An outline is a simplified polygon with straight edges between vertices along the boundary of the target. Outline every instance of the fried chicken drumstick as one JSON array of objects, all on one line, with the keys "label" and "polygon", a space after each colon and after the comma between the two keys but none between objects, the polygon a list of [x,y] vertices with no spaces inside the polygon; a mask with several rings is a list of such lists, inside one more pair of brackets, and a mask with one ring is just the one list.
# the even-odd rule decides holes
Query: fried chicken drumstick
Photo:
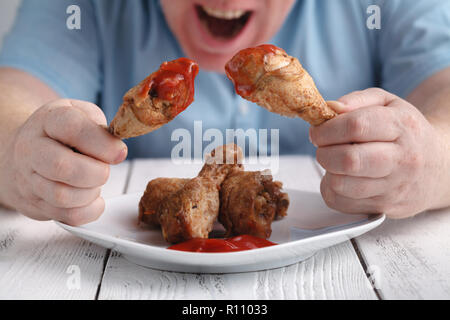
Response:
[{"label": "fried chicken drumstick", "polygon": [[155,228],[160,226],[158,215],[158,210],[161,203],[169,196],[181,190],[184,186],[190,179],[174,178],[159,178],[152,180],[148,183],[145,191],[139,203],[139,222],[142,222],[147,225]]},{"label": "fried chicken drumstick", "polygon": [[216,148],[207,158],[206,162],[197,177],[191,179],[161,178],[150,181],[139,205],[139,220],[154,226],[160,225],[165,240],[171,243],[177,243],[196,238],[208,238],[219,213],[219,187],[229,174],[242,170],[242,150],[234,144],[230,144]]},{"label": "fried chicken drumstick", "polygon": [[111,134],[123,139],[134,137],[148,133],[157,129],[170,121],[183,111],[193,102],[194,94],[194,80],[199,70],[198,64],[188,58],[180,58],[169,62],[165,62],[161,65],[159,70],[153,73],[136,86],[130,89],[123,97],[123,102],[108,129]]},{"label": "fried chicken drumstick", "polygon": [[226,64],[225,69],[228,78],[234,83],[237,94],[250,101],[254,102],[272,112],[289,117],[299,117],[313,125],[319,125],[337,115],[325,102],[316,87],[313,80],[297,59],[287,54],[284,50],[272,45],[261,45],[254,48],[247,48],[238,53]]},{"label": "fried chicken drumstick", "polygon": [[286,193],[281,192],[282,182],[274,181],[271,175],[260,172],[245,172],[243,171],[230,174],[221,186],[220,197],[220,209],[219,220],[226,229],[226,236],[247,234],[263,238],[269,238],[272,232],[271,225],[274,220],[286,216],[289,203],[289,197]]}]

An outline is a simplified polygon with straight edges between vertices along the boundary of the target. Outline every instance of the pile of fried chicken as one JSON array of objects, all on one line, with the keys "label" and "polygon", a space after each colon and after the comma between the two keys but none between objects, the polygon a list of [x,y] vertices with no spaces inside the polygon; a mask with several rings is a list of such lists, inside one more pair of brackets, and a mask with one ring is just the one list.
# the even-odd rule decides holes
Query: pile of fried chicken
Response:
[{"label": "pile of fried chicken", "polygon": [[[267,239],[271,234],[271,224],[273,220],[285,216],[289,203],[288,194],[281,192],[282,182],[273,181],[272,176],[263,172],[244,172],[242,165],[242,152],[235,144],[220,147],[212,152],[198,176],[192,179],[159,178],[149,182],[139,205],[139,221],[152,226],[161,227],[164,238],[172,244],[195,238],[207,238],[213,227],[214,222],[218,219],[226,229],[226,236],[247,234]],[[233,83],[238,95],[272,112],[289,117],[299,117],[315,126],[334,118],[337,114],[321,96],[312,78],[297,59],[289,55],[282,49],[272,45],[262,45],[241,50],[225,66],[226,75]],[[151,132],[172,120],[192,103],[194,96],[194,81],[199,71],[198,64],[186,57],[162,63],[160,68],[126,93],[123,102],[107,131],[123,140]]]},{"label": "pile of fried chicken", "polygon": [[245,234],[265,238],[269,238],[272,232],[271,225],[274,220],[286,216],[289,203],[288,194],[281,192],[282,183],[274,180],[269,172],[247,172],[243,170],[241,149],[236,144],[228,144],[217,148],[206,158],[205,163],[197,177],[191,179],[169,178],[158,178],[150,181],[139,203],[139,221],[149,226],[161,228],[164,239],[170,243],[177,243],[196,238],[208,238],[214,224],[218,220],[224,227],[226,231],[225,237]]}]

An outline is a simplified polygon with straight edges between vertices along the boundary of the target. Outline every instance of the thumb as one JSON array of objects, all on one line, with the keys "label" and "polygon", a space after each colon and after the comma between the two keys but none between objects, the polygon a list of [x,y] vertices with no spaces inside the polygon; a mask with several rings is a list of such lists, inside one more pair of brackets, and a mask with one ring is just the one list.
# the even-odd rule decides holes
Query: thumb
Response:
[{"label": "thumb", "polygon": [[378,88],[371,88],[364,90],[360,91],[356,91],[343,96],[336,101],[327,101],[328,106],[338,113],[338,114],[350,112],[357,109],[365,107],[376,106],[388,106],[396,97],[396,96],[382,89]]},{"label": "thumb", "polygon": [[107,127],[107,121],[105,116],[103,112],[98,106],[93,103],[85,101],[77,100],[69,100],[70,105],[78,109],[84,113],[89,119],[93,121],[97,124],[103,127]]},{"label": "thumb", "polygon": [[329,107],[337,113],[340,114],[345,113],[350,111],[352,110],[348,110],[347,106],[343,103],[339,101],[326,101],[326,102],[328,106]]}]

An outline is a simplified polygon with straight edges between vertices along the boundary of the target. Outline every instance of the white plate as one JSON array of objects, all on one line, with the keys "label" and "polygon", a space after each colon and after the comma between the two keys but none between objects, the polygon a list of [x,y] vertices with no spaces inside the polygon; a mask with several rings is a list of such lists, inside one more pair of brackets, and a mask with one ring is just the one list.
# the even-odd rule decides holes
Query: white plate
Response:
[{"label": "white plate", "polygon": [[[279,244],[274,246],[244,251],[225,253],[198,253],[170,250],[166,249],[168,244],[164,241],[160,230],[151,230],[137,225],[138,205],[142,193],[125,195],[114,198],[107,199],[105,212],[100,219],[95,222],[79,227],[73,227],[57,222],[58,225],[77,236],[107,248],[120,252],[126,259],[140,265],[163,270],[182,272],[207,273],[226,273],[256,271],[286,266],[303,260],[311,256],[321,249],[329,247],[360,235],[380,225],[385,219],[385,215],[346,215],[330,209],[324,203],[320,194],[296,190],[287,190],[291,201],[287,217],[272,224],[273,231],[270,240]],[[221,227],[218,223],[215,229],[216,234]]]}]

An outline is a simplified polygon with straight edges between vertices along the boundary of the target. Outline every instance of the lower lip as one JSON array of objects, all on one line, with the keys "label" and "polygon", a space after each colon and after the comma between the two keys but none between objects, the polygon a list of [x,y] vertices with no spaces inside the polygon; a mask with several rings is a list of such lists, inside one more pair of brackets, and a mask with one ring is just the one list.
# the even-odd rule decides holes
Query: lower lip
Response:
[{"label": "lower lip", "polygon": [[260,238],[249,235],[242,235],[227,239],[202,239],[198,238],[189,240],[181,243],[170,246],[168,249],[181,251],[196,252],[204,252],[208,253],[219,252],[232,252],[248,250],[270,246],[276,245],[276,243],[271,242],[265,239]]},{"label": "lower lip", "polygon": [[234,52],[241,47],[240,44],[249,35],[251,31],[250,27],[253,21],[254,13],[251,14],[246,24],[238,34],[232,38],[228,39],[220,39],[213,36],[206,28],[198,16],[195,6],[193,6],[191,12],[191,21],[195,21],[192,25],[194,29],[192,33],[195,37],[198,35],[201,40],[201,46],[207,51],[213,51],[223,53],[230,52]]}]

